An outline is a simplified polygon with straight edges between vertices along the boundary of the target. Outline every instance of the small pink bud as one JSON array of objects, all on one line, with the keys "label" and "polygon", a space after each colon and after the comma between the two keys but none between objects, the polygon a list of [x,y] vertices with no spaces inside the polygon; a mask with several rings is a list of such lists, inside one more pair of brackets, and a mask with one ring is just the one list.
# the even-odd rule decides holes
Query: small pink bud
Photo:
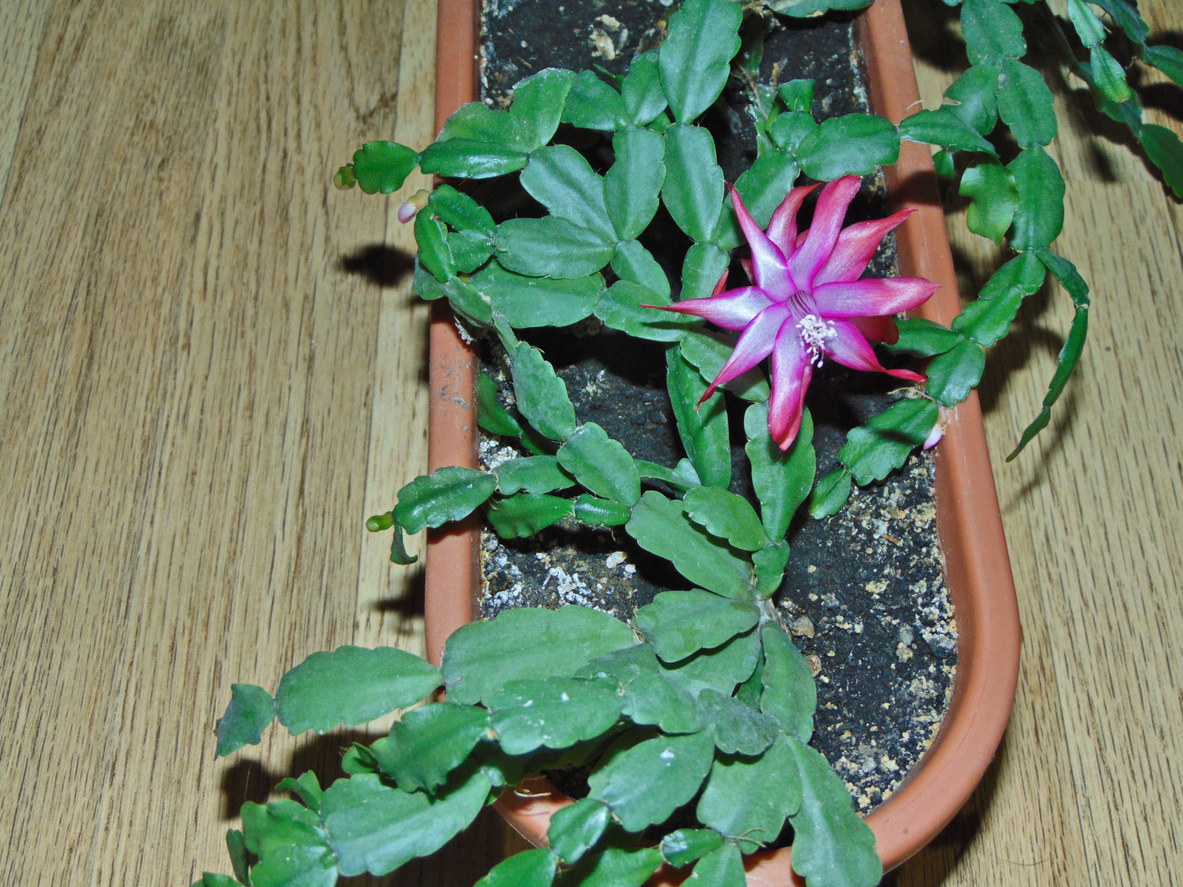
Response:
[{"label": "small pink bud", "polygon": [[426,189],[421,189],[403,202],[398,211],[398,220],[405,225],[413,220],[419,210],[425,207],[428,203],[429,193]]},{"label": "small pink bud", "polygon": [[952,411],[945,407],[940,406],[937,420],[928,436],[923,444],[923,449],[928,450],[935,446],[942,438],[949,422],[952,416]]}]

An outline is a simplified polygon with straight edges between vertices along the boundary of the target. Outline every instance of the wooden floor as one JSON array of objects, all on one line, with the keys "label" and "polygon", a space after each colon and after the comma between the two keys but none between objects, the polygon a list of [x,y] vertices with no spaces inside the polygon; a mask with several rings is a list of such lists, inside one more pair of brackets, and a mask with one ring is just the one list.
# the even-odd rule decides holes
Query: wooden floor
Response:
[{"label": "wooden floor", "polygon": [[[399,201],[332,191],[328,178],[363,140],[389,136],[420,147],[431,139],[435,24],[432,0],[206,0],[0,0],[0,646],[0,756],[10,785],[0,809],[0,885],[188,885],[204,870],[228,870],[221,839],[242,799],[259,798],[290,768],[333,764],[341,737],[296,744],[282,737],[215,763],[212,728],[235,680],[273,685],[284,670],[311,652],[349,642],[422,648],[421,574],[387,566],[383,540],[366,538],[363,518],[391,506],[396,489],[425,468],[424,310],[408,294],[409,232],[393,219]],[[1139,160],[1110,138],[1063,135],[1056,146],[1069,183],[1068,220],[1058,246],[1093,283],[1092,341],[1052,427],[1015,464],[1001,461],[1038,404],[1067,326],[1067,298],[1050,290],[1020,316],[1030,344],[1000,348],[984,387],[987,424],[1026,633],[1020,693],[1004,746],[980,791],[939,841],[894,876],[896,885],[1165,885],[1183,868],[1183,665],[1183,494],[1183,351],[1170,335],[1183,327],[1183,213]],[[396,885],[469,885],[491,864],[506,838],[487,821],[435,859],[396,875]],[[926,101],[947,81],[944,38],[933,30],[916,34]],[[1179,0],[1142,0],[1154,32],[1183,31]],[[992,255],[971,235],[954,239],[968,281]],[[1150,103],[1173,112],[1178,132],[1183,92],[1156,88]],[[1061,108],[1069,119],[1093,119],[1078,93]]]}]

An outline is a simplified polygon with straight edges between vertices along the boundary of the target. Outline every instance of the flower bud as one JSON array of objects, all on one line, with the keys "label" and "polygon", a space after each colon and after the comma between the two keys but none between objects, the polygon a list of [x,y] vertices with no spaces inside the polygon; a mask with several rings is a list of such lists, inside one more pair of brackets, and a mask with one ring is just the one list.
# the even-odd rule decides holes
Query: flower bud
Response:
[{"label": "flower bud", "polygon": [[425,189],[421,189],[414,194],[401,205],[398,211],[398,219],[401,223],[406,224],[412,221],[419,210],[423,208],[427,205],[429,197],[429,192]]},{"label": "flower bud", "polygon": [[939,406],[938,418],[928,436],[922,446],[923,450],[928,450],[935,446],[942,438],[952,416],[952,411],[944,406]]}]

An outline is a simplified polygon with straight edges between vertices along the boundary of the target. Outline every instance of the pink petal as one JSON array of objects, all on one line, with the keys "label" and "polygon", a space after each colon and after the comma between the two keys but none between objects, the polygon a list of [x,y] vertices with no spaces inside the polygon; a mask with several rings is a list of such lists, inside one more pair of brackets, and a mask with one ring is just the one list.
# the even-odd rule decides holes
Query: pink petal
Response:
[{"label": "pink petal", "polygon": [[700,401],[704,401],[712,395],[717,387],[737,377],[758,364],[772,352],[778,333],[787,320],[791,319],[791,313],[782,305],[774,303],[759,314],[747,327],[741,335],[732,353],[706,391]]},{"label": "pink petal", "polygon": [[740,262],[748,277],[749,281],[754,282],[754,274],[751,259],[749,258],[741,258]]},{"label": "pink petal", "polygon": [[779,301],[784,301],[797,290],[788,274],[785,258],[781,251],[768,237],[747,211],[738,192],[729,185],[731,199],[743,233],[751,249],[755,285]]},{"label": "pink petal", "polygon": [[893,344],[898,341],[899,333],[894,318],[889,315],[876,317],[857,317],[848,319],[869,341]]},{"label": "pink petal", "polygon": [[767,231],[767,236],[781,251],[782,255],[789,257],[796,247],[797,233],[796,216],[805,197],[819,186],[815,184],[792,189],[772,215]]},{"label": "pink petal", "polygon": [[826,184],[820,195],[808,235],[801,247],[788,258],[789,275],[805,289],[811,287],[816,274],[828,259],[836,244],[847,209],[859,189],[860,179],[855,176],[846,176]]},{"label": "pink petal", "polygon": [[772,391],[770,400],[769,425],[771,436],[782,450],[787,450],[799,432],[802,415],[804,396],[811,379],[812,367],[798,331],[793,324],[785,324],[777,338],[772,355]]},{"label": "pink petal", "polygon": [[642,307],[653,308],[698,316],[724,329],[733,330],[742,330],[762,311],[774,303],[763,291],[756,287],[744,287],[706,298],[685,300],[669,306],[642,305]]},{"label": "pink petal", "polygon": [[724,292],[729,271],[725,270],[720,277],[712,291],[711,297],[717,297]]},{"label": "pink petal", "polygon": [[898,378],[919,382],[924,380],[923,376],[909,370],[890,370],[883,367],[879,362],[871,346],[852,322],[838,320],[832,322],[834,335],[827,339],[824,350],[826,356],[845,366],[864,371],[883,372]]},{"label": "pink petal", "polygon": [[813,281],[815,287],[829,282],[857,280],[863,273],[885,235],[904,221],[915,210],[906,209],[884,219],[852,224],[841,231],[831,255],[818,272]]},{"label": "pink petal", "polygon": [[879,279],[870,278],[856,281],[827,283],[813,289],[813,295],[819,314],[826,318],[844,318],[893,314],[914,308],[928,299],[938,288],[937,284],[918,278]]}]

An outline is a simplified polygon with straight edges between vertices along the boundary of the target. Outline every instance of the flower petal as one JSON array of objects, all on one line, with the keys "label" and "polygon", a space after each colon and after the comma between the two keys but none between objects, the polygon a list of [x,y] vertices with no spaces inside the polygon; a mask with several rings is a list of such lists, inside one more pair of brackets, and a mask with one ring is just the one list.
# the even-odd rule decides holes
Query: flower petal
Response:
[{"label": "flower petal", "polygon": [[812,292],[819,314],[826,318],[849,318],[892,314],[914,308],[924,302],[938,289],[938,285],[930,281],[918,278],[879,279],[869,278],[850,282],[833,282],[816,287]]},{"label": "flower petal", "polygon": [[830,256],[837,241],[847,209],[859,189],[860,179],[855,176],[845,176],[827,184],[820,193],[808,236],[798,249],[788,259],[789,275],[804,289],[810,288],[817,273]]},{"label": "flower petal", "polygon": [[857,280],[864,271],[885,235],[899,225],[915,210],[906,209],[886,218],[852,224],[841,231],[831,255],[818,272],[813,281],[814,287],[831,282]]},{"label": "flower petal", "polygon": [[771,353],[781,328],[791,317],[789,310],[782,305],[774,303],[754,318],[741,335],[732,353],[706,391],[700,402],[705,400],[712,395],[717,387],[737,377],[758,364]]},{"label": "flower petal", "polygon": [[869,341],[893,344],[899,340],[899,332],[894,317],[890,315],[883,316],[850,318],[849,320]]},{"label": "flower petal", "polygon": [[917,382],[923,381],[925,377],[910,370],[898,369],[887,369],[880,364],[872,347],[852,322],[838,320],[832,322],[834,335],[827,339],[824,350],[826,356],[843,365],[857,370],[883,372],[895,377]]},{"label": "flower petal", "polygon": [[738,192],[729,185],[731,199],[743,233],[751,249],[753,277],[755,284],[778,301],[784,301],[797,290],[789,276],[785,258],[781,251],[769,238],[747,211]]},{"label": "flower petal", "polygon": [[769,425],[771,436],[782,450],[787,450],[797,435],[801,424],[804,396],[810,381],[813,367],[795,325],[785,324],[777,337],[772,356],[772,391],[770,400]]},{"label": "flower petal", "polygon": [[759,287],[744,287],[701,299],[690,299],[667,306],[644,306],[701,317],[724,329],[733,330],[742,330],[762,311],[774,303]]},{"label": "flower petal", "polygon": [[792,189],[772,215],[766,234],[786,258],[793,253],[797,245],[797,231],[796,216],[806,196],[819,186],[816,184]]}]

